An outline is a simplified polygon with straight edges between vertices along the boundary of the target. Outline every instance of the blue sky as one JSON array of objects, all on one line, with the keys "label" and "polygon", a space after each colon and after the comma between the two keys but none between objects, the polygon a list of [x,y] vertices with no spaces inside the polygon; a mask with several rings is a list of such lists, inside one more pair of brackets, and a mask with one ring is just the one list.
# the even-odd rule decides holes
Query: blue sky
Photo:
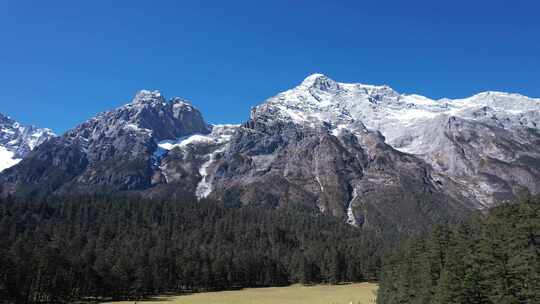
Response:
[{"label": "blue sky", "polygon": [[0,111],[22,122],[51,128],[60,133],[100,112],[127,103],[138,89],[160,89],[166,97],[181,96],[192,101],[210,123],[242,122],[248,117],[250,107],[279,92],[296,85],[307,75],[318,72],[339,81],[389,85],[400,92],[421,94],[434,98],[468,96],[481,91],[490,90],[517,92],[534,97],[540,97],[540,6],[537,1],[338,1],[100,1],[46,1],[4,0],[0,3]]}]

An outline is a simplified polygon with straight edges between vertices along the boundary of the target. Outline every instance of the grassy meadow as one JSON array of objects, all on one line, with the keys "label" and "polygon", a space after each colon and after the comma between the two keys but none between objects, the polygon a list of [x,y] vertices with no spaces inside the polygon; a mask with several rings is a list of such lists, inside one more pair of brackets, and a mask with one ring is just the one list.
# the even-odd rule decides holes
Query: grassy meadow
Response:
[{"label": "grassy meadow", "polygon": [[[370,283],[355,283],[357,284],[337,285],[324,285],[308,286],[296,285],[285,287],[257,288],[246,289],[234,291],[227,291],[200,293],[180,296],[163,297],[142,301],[138,301],[137,304],[165,303],[178,304],[351,304],[371,304],[375,303],[375,293],[378,285]],[[133,301],[127,301],[123,302],[114,302],[114,304],[131,304],[136,303]]]}]

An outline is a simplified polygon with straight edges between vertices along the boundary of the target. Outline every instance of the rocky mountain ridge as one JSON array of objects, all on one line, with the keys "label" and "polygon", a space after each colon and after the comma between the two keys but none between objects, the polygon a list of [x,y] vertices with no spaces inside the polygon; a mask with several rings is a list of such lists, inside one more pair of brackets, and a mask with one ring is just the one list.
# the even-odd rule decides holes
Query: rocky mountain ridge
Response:
[{"label": "rocky mountain ridge", "polygon": [[203,120],[200,112],[187,102],[179,98],[167,100],[158,92],[144,90],[137,93],[131,102],[114,110],[101,113],[57,138],[49,140],[30,153],[19,165],[5,170],[2,183],[3,193],[25,193],[29,195],[53,193],[81,193],[104,191],[120,191],[145,189],[161,182],[162,178],[153,156],[158,142],[167,138],[176,138],[197,133],[205,134],[210,132],[209,127]]}]

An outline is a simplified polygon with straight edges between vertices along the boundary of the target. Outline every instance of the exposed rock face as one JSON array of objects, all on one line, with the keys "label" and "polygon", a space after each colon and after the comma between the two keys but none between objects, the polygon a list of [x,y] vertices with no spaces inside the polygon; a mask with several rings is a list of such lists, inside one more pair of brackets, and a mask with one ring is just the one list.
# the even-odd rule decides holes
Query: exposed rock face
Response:
[{"label": "exposed rock face", "polygon": [[39,145],[51,138],[55,136],[50,129],[43,129],[32,126],[26,126],[22,125],[10,118],[0,113],[0,172],[16,164],[32,150]]},{"label": "exposed rock face", "polygon": [[155,164],[154,153],[158,148],[157,142],[169,138],[176,138],[197,133],[205,134],[209,132],[208,126],[203,120],[199,111],[186,102],[178,98],[166,101],[158,91],[140,91],[131,103],[109,112],[105,112],[69,131],[60,138],[45,145],[39,147],[18,165],[6,171],[1,178],[4,193],[13,191],[31,194],[56,192],[61,193],[108,191],[139,190],[149,188],[161,174]]},{"label": "exposed rock face", "polygon": [[397,230],[406,230],[433,223],[434,218],[450,218],[466,212],[466,208],[444,190],[447,183],[452,186],[445,178],[436,176],[428,165],[413,156],[399,152],[384,143],[384,139],[377,131],[370,131],[358,125],[362,131],[353,133],[345,129],[337,136],[332,135],[330,129],[305,127],[279,121],[261,121],[254,118],[238,130],[225,150],[217,157],[212,169],[214,191],[210,195],[216,198],[226,199],[228,203],[247,204],[266,204],[278,207],[292,206],[316,210],[342,218],[352,224],[364,227],[380,228],[388,225]]},{"label": "exposed rock face", "polygon": [[488,207],[497,202],[508,200],[513,200],[524,195],[540,193],[540,137],[538,131],[527,127],[511,128],[499,126],[485,121],[479,121],[453,116],[445,116],[434,120],[430,123],[425,125],[424,136],[431,144],[426,146],[422,152],[417,154],[420,158],[424,159],[434,167],[436,171],[447,176],[463,187],[462,194],[482,206]]},{"label": "exposed rock face", "polygon": [[162,174],[162,178],[159,182],[161,186],[151,190],[151,194],[155,194],[168,189],[165,193],[173,194],[179,190],[184,193],[190,193],[200,199],[205,198],[212,190],[212,184],[213,177],[210,172],[217,156],[224,151],[233,135],[239,127],[238,125],[213,125],[209,134],[197,134],[190,136],[180,138],[176,140],[165,140],[158,143],[158,148],[154,153],[156,164]]}]

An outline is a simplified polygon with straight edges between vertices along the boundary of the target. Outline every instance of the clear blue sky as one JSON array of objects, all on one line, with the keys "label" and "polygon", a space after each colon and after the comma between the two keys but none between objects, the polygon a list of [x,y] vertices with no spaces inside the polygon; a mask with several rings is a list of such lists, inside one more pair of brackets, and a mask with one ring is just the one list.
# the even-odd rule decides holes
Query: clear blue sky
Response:
[{"label": "clear blue sky", "polygon": [[97,113],[127,103],[138,89],[160,89],[167,97],[181,96],[190,100],[201,110],[208,121],[215,123],[244,121],[248,117],[250,107],[277,93],[295,85],[310,73],[321,72],[338,81],[389,85],[401,92],[422,94],[433,98],[448,97],[464,97],[485,90],[511,91],[540,98],[540,5],[538,1],[473,1],[292,1],[67,1],[1,0],[0,8],[0,111],[22,122],[51,128],[60,134]]}]

